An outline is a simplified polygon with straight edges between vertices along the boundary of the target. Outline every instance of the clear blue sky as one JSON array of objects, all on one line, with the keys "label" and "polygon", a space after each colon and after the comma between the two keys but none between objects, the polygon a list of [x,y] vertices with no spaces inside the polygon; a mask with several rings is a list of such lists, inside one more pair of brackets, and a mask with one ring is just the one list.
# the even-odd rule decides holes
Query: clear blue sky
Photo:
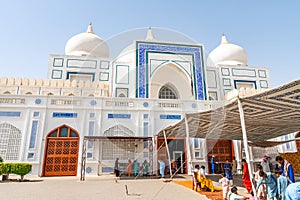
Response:
[{"label": "clear blue sky", "polygon": [[104,1],[99,0],[89,1],[35,0],[17,1],[11,0],[1,2],[0,11],[0,25],[1,29],[0,38],[0,77],[6,76],[13,77],[46,78],[49,54],[63,54],[65,45],[69,38],[78,33],[85,31],[89,22],[93,22],[94,32],[106,41],[119,34],[135,29],[151,26],[155,28],[174,30],[185,35],[198,43],[204,44],[207,52],[211,51],[219,44],[222,33],[225,33],[230,42],[244,47],[248,54],[249,66],[266,66],[270,69],[272,87],[280,85],[300,78],[300,64],[299,60],[300,54],[300,1],[280,1],[270,0],[266,1],[198,0],[153,0],[149,1],[137,0],[118,1],[114,0]]}]

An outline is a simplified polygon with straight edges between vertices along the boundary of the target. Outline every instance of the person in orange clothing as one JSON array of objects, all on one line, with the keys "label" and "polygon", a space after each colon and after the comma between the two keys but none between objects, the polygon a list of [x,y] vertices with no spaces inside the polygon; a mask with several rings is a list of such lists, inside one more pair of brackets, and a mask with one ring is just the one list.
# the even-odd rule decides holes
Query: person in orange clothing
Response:
[{"label": "person in orange clothing", "polygon": [[130,159],[128,159],[128,164],[127,165],[126,172],[127,176],[129,176],[130,178],[132,171],[132,163]]},{"label": "person in orange clothing", "polygon": [[242,159],[243,169],[243,173],[242,180],[243,184],[247,190],[250,195],[251,189],[252,191],[252,186],[251,182],[250,177],[248,166],[248,164],[245,159]]}]

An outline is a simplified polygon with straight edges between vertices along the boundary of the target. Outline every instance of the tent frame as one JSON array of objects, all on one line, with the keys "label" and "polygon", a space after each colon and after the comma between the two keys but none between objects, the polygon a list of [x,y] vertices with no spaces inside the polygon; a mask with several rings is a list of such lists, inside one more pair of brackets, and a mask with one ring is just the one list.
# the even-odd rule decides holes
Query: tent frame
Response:
[{"label": "tent frame", "polygon": [[81,162],[80,177],[80,181],[85,181],[86,164],[87,152],[87,142],[90,141],[100,141],[98,142],[105,140],[121,140],[125,142],[128,141],[136,140],[139,141],[148,141],[149,143],[149,164],[150,170],[149,170],[152,174],[153,168],[153,138],[151,137],[130,137],[112,136],[107,136],[109,137],[101,136],[84,136],[82,146]]}]

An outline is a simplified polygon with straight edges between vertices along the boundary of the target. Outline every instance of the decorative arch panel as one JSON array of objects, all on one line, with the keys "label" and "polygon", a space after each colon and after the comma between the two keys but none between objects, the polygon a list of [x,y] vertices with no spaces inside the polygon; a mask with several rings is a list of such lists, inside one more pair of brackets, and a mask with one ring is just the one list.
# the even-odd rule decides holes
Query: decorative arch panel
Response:
[{"label": "decorative arch panel", "polygon": [[21,146],[22,134],[20,130],[14,126],[8,123],[1,123],[0,126],[0,154],[4,161],[18,161],[19,159],[20,148]]}]

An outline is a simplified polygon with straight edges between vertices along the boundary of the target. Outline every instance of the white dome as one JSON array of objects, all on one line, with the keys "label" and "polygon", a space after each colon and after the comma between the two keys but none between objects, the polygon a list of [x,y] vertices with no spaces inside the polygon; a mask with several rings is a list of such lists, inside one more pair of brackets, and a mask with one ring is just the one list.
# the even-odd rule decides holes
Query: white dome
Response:
[{"label": "white dome", "polygon": [[82,55],[101,57],[109,57],[109,49],[107,44],[98,36],[94,34],[92,28],[92,27],[91,23],[88,27],[87,32],[81,33],[76,35],[69,39],[65,47],[65,51],[66,55],[71,55],[84,56]]},{"label": "white dome", "polygon": [[207,59],[207,66],[229,65],[247,65],[248,61],[248,57],[246,51],[241,47],[237,45],[229,43],[226,38],[225,35],[222,35],[222,39],[221,44],[212,51],[209,55]]}]

